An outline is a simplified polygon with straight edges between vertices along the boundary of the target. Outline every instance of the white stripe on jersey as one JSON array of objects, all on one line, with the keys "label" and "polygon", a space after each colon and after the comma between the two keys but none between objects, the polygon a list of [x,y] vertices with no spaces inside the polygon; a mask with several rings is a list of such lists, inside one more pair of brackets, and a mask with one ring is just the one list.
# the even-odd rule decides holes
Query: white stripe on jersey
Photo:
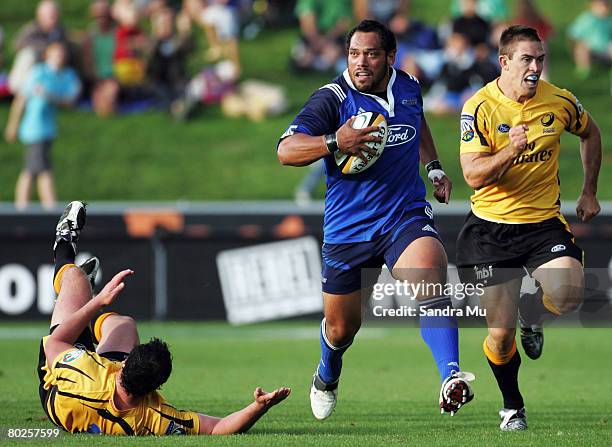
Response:
[{"label": "white stripe on jersey", "polygon": [[346,98],[346,94],[343,92],[341,87],[337,84],[333,83],[329,83],[320,88],[321,89],[325,88],[329,89],[334,92],[338,98],[342,103]]}]

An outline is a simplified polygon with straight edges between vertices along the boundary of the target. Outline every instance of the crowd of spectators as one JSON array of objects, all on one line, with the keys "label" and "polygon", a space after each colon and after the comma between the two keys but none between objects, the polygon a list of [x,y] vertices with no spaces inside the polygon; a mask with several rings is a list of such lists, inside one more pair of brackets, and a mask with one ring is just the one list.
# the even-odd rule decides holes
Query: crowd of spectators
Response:
[{"label": "crowd of spectators", "polygon": [[[396,34],[398,45],[395,66],[416,76],[425,90],[424,107],[429,113],[440,114],[458,113],[467,97],[500,74],[496,46],[501,30],[513,23],[526,24],[537,29],[545,44],[555,32],[549,20],[539,11],[536,0],[448,0],[447,17],[435,26],[419,21],[419,10],[407,0],[89,0],[89,24],[85,30],[77,32],[64,28],[59,1],[41,0],[37,6],[34,19],[22,27],[12,40],[14,56],[9,73],[0,71],[0,97],[14,95],[15,102],[5,134],[30,146],[32,142],[22,138],[23,117],[32,120],[38,112],[44,122],[52,123],[56,107],[77,103],[101,116],[153,107],[169,111],[177,118],[186,118],[197,104],[222,103],[222,112],[229,116],[246,116],[260,121],[268,112],[277,113],[286,107],[286,99],[276,85],[257,82],[238,82],[243,72],[239,49],[240,37],[253,38],[262,27],[261,16],[267,14],[267,22],[284,21],[291,15],[299,30],[299,36],[288,55],[289,67],[299,74],[322,72],[332,76],[346,69],[346,51],[344,37],[354,23],[370,17],[384,23]],[[609,0],[591,0],[588,8],[574,20],[568,29],[568,41],[571,45],[578,78],[587,79],[595,62],[609,66],[612,59],[612,28]],[[49,70],[47,48],[59,43],[65,55],[61,73],[73,71],[79,87],[66,86],[67,96],[45,102],[39,97],[45,88],[33,87],[34,77],[44,65]],[[40,171],[22,173],[18,204],[23,205],[34,178],[38,177],[38,186],[50,185],[40,194],[53,203],[52,179],[40,181]],[[295,194],[305,202],[311,196],[322,174],[320,166],[316,165]],[[205,63],[194,73],[193,57],[197,50],[194,33],[199,28],[206,42],[206,50],[197,58]],[[50,167],[48,152],[55,133],[38,144],[39,165]],[[0,27],[0,47],[6,39]],[[26,171],[34,162],[26,160]],[[0,69],[4,65],[0,53]]]},{"label": "crowd of spectators", "polygon": [[124,107],[137,109],[154,106],[170,110],[174,102],[183,98],[189,81],[188,62],[195,49],[193,33],[195,27],[200,27],[208,43],[205,61],[211,65],[220,62],[233,64],[236,80],[240,71],[240,61],[238,49],[239,22],[250,14],[251,0],[91,0],[89,7],[89,25],[85,31],[67,31],[63,25],[60,4],[54,0],[41,0],[37,6],[34,20],[21,28],[13,42],[15,57],[6,81],[7,91],[14,94],[19,92],[33,66],[42,61],[44,50],[52,42],[63,42],[68,52],[67,64],[77,72],[83,84],[83,99],[98,115],[109,115]]},{"label": "crowd of spectators", "polygon": [[[555,31],[549,20],[540,12],[536,0],[519,0],[512,2],[501,0],[449,0],[448,19],[443,19],[434,27],[420,21],[415,7],[407,0],[361,0],[330,2],[311,0],[297,0],[295,11],[300,20],[301,37],[292,53],[294,69],[341,72],[344,68],[344,53],[337,50],[323,52],[316,49],[338,47],[342,44],[338,39],[340,32],[346,29],[346,22],[356,22],[366,18],[375,19],[386,24],[396,34],[398,45],[395,66],[416,76],[425,90],[424,107],[427,112],[440,115],[458,113],[462,108],[464,101],[485,84],[497,78],[499,71],[497,43],[503,29],[512,24],[523,24],[536,28],[545,46]],[[576,18],[569,27],[568,34],[574,57],[577,77],[583,79],[590,75],[592,60],[609,67],[612,59],[612,23],[610,17],[609,0],[591,0],[589,8]],[[324,175],[322,164],[314,164],[294,193],[297,203],[308,203]],[[543,78],[548,77],[548,65],[544,66]]]}]

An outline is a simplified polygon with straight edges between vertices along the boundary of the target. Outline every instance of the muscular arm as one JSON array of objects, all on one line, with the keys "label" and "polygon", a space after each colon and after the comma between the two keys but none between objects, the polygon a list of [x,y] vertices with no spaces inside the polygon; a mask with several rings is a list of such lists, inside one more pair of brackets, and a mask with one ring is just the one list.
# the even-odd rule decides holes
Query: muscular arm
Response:
[{"label": "muscular arm", "polygon": [[493,154],[477,152],[461,154],[460,161],[466,183],[475,190],[488,186],[499,181],[512,165],[514,160],[519,154],[525,150],[527,143],[527,139],[525,133],[527,129],[527,125],[520,125],[510,129],[509,133],[510,143],[507,147]]},{"label": "muscular arm", "polygon": [[312,136],[301,133],[297,133],[282,140],[278,148],[277,155],[279,160],[282,165],[299,166],[306,166],[323,157],[330,154],[326,146],[324,136]]},{"label": "muscular arm", "polygon": [[584,223],[599,213],[600,207],[596,197],[598,177],[601,165],[602,156],[601,143],[601,136],[599,128],[593,119],[589,116],[589,121],[583,133],[579,135],[580,139],[580,151],[584,174],[584,179],[582,191],[576,209],[578,216]]},{"label": "muscular arm", "polygon": [[434,141],[429,127],[427,122],[425,118],[421,121],[420,136],[420,142],[419,149],[420,159],[421,163],[425,165],[430,162],[434,160],[438,159],[438,156]]},{"label": "muscular arm", "polygon": [[[284,165],[299,166],[305,166],[325,156],[330,154],[325,143],[325,136],[312,136],[301,133],[296,133],[283,139],[278,146],[277,154],[279,161]],[[366,160],[362,152],[367,152],[375,155],[376,151],[368,146],[364,143],[375,141],[381,142],[380,136],[368,135],[372,132],[378,132],[378,126],[372,126],[361,129],[353,129],[352,124],[354,117],[350,117],[337,131],[336,134],[338,151],[348,155],[357,156]]]},{"label": "muscular arm", "polygon": [[460,160],[465,180],[470,187],[475,190],[488,186],[500,180],[510,167],[516,155],[510,147],[505,148],[505,149],[494,154],[482,153],[469,153],[461,154]]},{"label": "muscular arm", "polygon": [[200,428],[199,434],[220,435],[242,433],[247,431],[273,406],[279,403],[289,395],[291,390],[288,388],[280,388],[269,393],[264,392],[261,388],[257,388],[254,393],[254,401],[246,407],[223,418],[218,418],[201,414],[199,414]]}]

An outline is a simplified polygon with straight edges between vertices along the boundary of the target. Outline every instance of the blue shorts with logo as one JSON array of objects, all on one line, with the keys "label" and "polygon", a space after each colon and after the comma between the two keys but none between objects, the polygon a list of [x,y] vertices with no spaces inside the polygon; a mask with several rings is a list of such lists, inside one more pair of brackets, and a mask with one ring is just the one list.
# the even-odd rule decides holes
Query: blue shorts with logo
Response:
[{"label": "blue shorts with logo", "polygon": [[[418,238],[425,237],[433,237],[440,240],[438,233],[433,221],[433,213],[430,206],[407,211],[392,230],[369,241],[356,243],[334,244],[324,243],[322,249],[323,266],[322,271],[322,286],[323,292],[333,294],[346,294],[375,285],[383,263],[391,270],[408,245]],[[362,269],[369,269],[366,274],[362,275]]]}]

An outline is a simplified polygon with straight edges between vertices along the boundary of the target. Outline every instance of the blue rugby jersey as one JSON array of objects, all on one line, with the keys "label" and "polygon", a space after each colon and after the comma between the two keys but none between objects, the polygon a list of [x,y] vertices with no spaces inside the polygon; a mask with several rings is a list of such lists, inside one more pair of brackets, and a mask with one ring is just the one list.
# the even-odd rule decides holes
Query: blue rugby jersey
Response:
[{"label": "blue rugby jersey", "polygon": [[316,136],[333,133],[351,117],[363,112],[377,112],[384,115],[390,129],[384,152],[374,165],[361,173],[349,175],[342,173],[331,154],[324,158],[327,181],[324,222],[324,242],[335,244],[370,241],[375,237],[386,233],[394,227],[406,211],[427,205],[425,186],[419,174],[419,152],[420,128],[423,115],[420,85],[414,77],[402,71],[393,69],[387,89],[387,101],[375,95],[359,92],[354,86],[347,71],[313,93],[281,138],[300,133]]}]

